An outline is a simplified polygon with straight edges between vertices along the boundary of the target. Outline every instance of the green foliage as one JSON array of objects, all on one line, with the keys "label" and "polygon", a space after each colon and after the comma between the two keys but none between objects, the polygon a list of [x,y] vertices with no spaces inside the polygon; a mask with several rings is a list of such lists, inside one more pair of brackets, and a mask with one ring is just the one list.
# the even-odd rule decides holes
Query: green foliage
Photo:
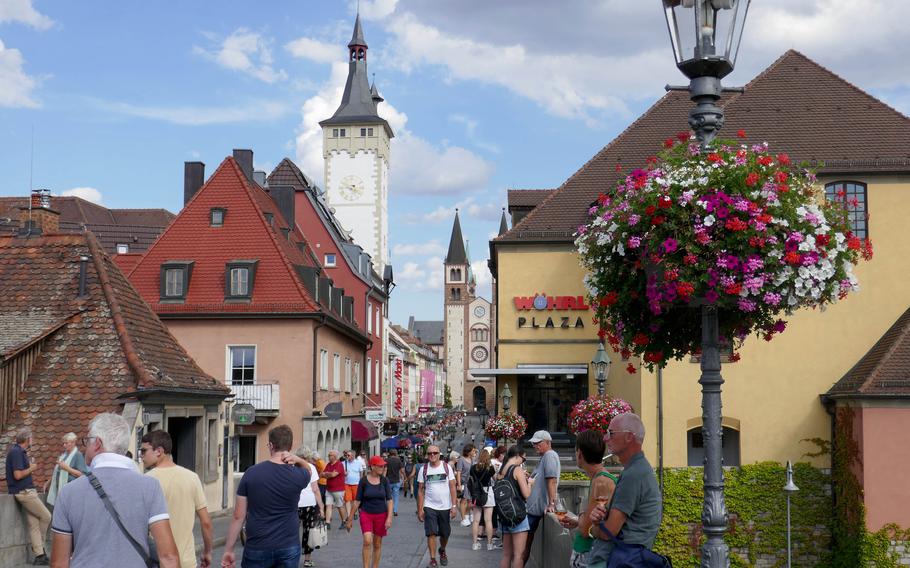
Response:
[{"label": "green foliage", "polygon": [[448,409],[452,409],[452,398],[450,386],[446,384],[444,387],[444,400],[443,407]]},{"label": "green foliage", "polygon": [[[767,555],[779,556],[781,567],[786,561],[786,496],[782,489],[786,482],[785,468],[775,462],[764,462],[725,470],[725,493],[729,519],[726,541],[731,550],[731,566],[753,566],[758,558]],[[701,529],[701,520],[703,493],[701,468],[664,470],[664,509],[663,522],[655,544],[655,550],[671,556],[675,567],[698,567],[700,548],[704,540]],[[831,500],[828,491],[830,476],[807,464],[795,464],[794,479],[800,490],[791,496],[791,516],[793,557],[815,556],[817,566],[830,566]]]}]

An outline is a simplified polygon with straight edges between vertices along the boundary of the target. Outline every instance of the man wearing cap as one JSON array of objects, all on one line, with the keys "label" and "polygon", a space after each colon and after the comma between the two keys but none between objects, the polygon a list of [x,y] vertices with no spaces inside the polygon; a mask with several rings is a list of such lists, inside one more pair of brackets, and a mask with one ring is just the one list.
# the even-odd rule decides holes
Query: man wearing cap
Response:
[{"label": "man wearing cap", "polygon": [[544,515],[555,510],[558,483],[561,471],[561,467],[558,455],[552,448],[552,437],[548,431],[542,430],[534,433],[530,441],[541,458],[531,477],[532,487],[530,496],[527,502],[527,515],[530,528],[524,553],[524,563],[527,564],[535,533]]}]

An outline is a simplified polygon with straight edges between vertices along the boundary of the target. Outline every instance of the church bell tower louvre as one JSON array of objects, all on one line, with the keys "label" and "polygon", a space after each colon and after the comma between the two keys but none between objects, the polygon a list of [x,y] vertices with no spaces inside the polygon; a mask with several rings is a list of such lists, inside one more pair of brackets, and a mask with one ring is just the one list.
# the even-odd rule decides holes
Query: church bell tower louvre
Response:
[{"label": "church bell tower louvre", "polygon": [[370,85],[367,68],[368,46],[364,36],[359,13],[355,21],[352,37],[348,45],[349,55],[349,70],[341,102],[333,116],[320,122],[323,132],[324,184],[328,205],[335,209],[335,216],[358,244],[369,254],[378,273],[382,274],[389,261],[389,243],[388,202],[390,159],[390,142],[394,135],[389,123],[378,114],[377,105],[383,101],[374,82]]}]

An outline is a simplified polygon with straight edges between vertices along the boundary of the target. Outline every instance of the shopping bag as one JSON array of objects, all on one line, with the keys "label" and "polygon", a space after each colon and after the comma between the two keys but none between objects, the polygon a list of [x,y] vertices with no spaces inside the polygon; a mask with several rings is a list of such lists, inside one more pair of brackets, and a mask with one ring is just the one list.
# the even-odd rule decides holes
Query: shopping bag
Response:
[{"label": "shopping bag", "polygon": [[328,541],[328,535],[325,521],[321,520],[320,519],[314,527],[309,530],[308,543],[309,548],[315,549],[327,545]]}]

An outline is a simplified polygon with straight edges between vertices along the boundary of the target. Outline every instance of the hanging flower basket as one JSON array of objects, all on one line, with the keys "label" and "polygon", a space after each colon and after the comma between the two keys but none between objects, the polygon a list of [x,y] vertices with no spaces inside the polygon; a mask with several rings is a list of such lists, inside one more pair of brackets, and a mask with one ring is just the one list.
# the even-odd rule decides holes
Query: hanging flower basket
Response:
[{"label": "hanging flower basket", "polygon": [[596,430],[606,435],[611,419],[620,414],[633,412],[632,406],[623,399],[606,396],[593,396],[575,403],[568,417],[568,426],[571,433],[576,434],[588,430]]},{"label": "hanging flower basket", "polygon": [[590,220],[576,232],[576,246],[587,272],[585,282],[602,338],[625,357],[636,355],[649,370],[696,352],[701,340],[701,322],[691,308],[705,304],[718,307],[720,340],[736,347],[752,332],[769,341],[787,327],[783,317],[802,307],[822,308],[859,289],[852,267],[862,258],[871,259],[871,243],[851,233],[848,213],[858,205],[841,195],[822,196],[812,172],[792,165],[786,154],[772,154],[766,144],[748,145],[726,141],[716,141],[716,149],[703,153],[686,132],[674,139],[668,139],[660,156],[649,159],[648,168],[632,171],[610,194],[602,194],[589,210]]},{"label": "hanging flower basket", "polygon": [[517,414],[503,414],[489,418],[485,426],[485,433],[488,438],[497,440],[502,439],[509,439],[516,440],[522,437],[525,433],[527,429],[527,423],[523,417]]}]

